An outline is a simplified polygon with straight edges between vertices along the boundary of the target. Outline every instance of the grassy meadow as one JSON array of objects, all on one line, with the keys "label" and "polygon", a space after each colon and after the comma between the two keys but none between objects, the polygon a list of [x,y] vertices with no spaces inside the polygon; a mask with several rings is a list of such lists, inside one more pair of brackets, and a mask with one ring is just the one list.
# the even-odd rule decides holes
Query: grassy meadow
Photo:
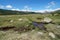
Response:
[{"label": "grassy meadow", "polygon": [[[18,29],[16,32],[14,29],[10,29],[6,31],[0,30],[0,40],[60,40],[60,15],[57,16],[57,15],[52,16],[51,14],[26,14],[26,15],[0,15],[0,29],[1,27],[12,26],[16,27]],[[32,29],[32,27],[35,27],[33,25],[29,26],[30,23],[32,23],[29,19],[31,19],[32,21],[41,22],[45,18],[47,17],[52,19],[52,22],[54,22],[55,24],[51,24],[51,23],[44,25],[47,28],[48,32],[45,32],[44,30],[39,30],[38,28]],[[30,28],[31,30],[28,30],[26,31],[19,27],[26,27],[26,28]],[[22,29],[22,34],[19,29]],[[38,18],[40,18],[39,20]],[[28,25],[29,27],[27,27]],[[49,33],[51,33],[49,34]],[[50,34],[52,34],[50,35]],[[52,35],[52,36],[51,36]]]}]

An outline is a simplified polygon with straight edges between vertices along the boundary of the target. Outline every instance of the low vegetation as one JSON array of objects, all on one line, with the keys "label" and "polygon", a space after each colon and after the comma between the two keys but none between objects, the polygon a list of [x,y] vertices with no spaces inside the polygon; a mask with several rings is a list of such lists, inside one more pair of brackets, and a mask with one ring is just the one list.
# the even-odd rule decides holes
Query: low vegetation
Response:
[{"label": "low vegetation", "polygon": [[[53,12],[53,14],[47,14],[47,13],[46,14],[43,13],[43,14],[38,13],[37,14],[33,12],[31,13],[31,12],[29,13],[29,12],[25,12],[25,13],[24,12],[22,12],[22,15],[20,14],[21,12],[19,12],[19,14],[17,15],[18,12],[15,11],[6,11],[7,10],[3,11],[3,10],[0,10],[0,40],[60,40],[60,14],[59,14],[60,12],[58,12],[56,11],[56,12]],[[12,14],[13,12],[15,15]],[[27,13],[27,14],[24,14]],[[9,13],[8,12],[9,12]],[[14,12],[15,12],[15,13]],[[10,13],[11,13],[11,14]],[[15,13],[16,13],[16,14]],[[32,14],[33,13],[33,14]],[[57,16],[58,15],[58,16]]]}]

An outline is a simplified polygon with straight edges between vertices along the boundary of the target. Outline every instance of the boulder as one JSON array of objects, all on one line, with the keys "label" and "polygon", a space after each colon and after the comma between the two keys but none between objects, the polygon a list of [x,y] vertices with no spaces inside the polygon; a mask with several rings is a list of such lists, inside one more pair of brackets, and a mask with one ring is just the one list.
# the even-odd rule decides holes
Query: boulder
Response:
[{"label": "boulder", "polygon": [[43,21],[48,23],[53,21],[52,20],[52,19],[48,17],[46,17],[46,19],[45,17]]}]

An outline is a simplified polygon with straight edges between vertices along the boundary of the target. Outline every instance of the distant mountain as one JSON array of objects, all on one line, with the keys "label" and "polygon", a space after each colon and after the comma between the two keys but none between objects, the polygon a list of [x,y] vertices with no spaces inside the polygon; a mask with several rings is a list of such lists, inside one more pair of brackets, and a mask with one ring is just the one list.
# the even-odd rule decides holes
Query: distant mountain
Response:
[{"label": "distant mountain", "polygon": [[[37,12],[29,12],[25,11],[27,12],[21,11],[16,11],[8,10],[0,9],[0,15],[17,15],[28,14],[41,14],[39,11],[39,13]],[[59,13],[60,15],[60,10],[57,10],[53,12],[44,12],[43,14],[50,13],[54,13],[52,14]]]},{"label": "distant mountain", "polygon": [[28,12],[20,11],[16,11],[8,10],[0,9],[0,15],[17,15],[21,14],[19,15],[26,14],[35,14],[33,13],[37,14],[34,12]]}]

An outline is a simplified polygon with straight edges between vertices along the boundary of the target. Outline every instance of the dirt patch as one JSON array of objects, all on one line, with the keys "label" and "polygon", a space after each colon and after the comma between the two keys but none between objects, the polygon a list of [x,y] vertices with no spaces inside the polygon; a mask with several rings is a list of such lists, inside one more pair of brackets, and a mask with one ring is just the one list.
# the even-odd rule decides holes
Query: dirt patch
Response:
[{"label": "dirt patch", "polygon": [[18,27],[14,26],[10,26],[0,27],[0,31],[7,31],[11,29],[15,31],[24,32],[29,31],[35,29],[35,27],[39,28],[39,29],[47,31],[47,28],[43,25],[48,24],[50,23],[42,22],[33,22],[32,25],[36,26],[34,27],[28,26]]},{"label": "dirt patch", "polygon": [[8,31],[6,30],[17,28],[14,26],[7,26],[3,27],[0,27],[0,30],[3,31]]},{"label": "dirt patch", "polygon": [[20,28],[15,28],[14,31],[23,32],[25,32],[33,30],[33,28],[29,27],[18,27]]},{"label": "dirt patch", "polygon": [[11,26],[8,26],[4,27],[0,27],[0,31],[5,31],[12,30],[20,32],[26,32],[32,30],[34,28],[28,27],[19,27]]}]

